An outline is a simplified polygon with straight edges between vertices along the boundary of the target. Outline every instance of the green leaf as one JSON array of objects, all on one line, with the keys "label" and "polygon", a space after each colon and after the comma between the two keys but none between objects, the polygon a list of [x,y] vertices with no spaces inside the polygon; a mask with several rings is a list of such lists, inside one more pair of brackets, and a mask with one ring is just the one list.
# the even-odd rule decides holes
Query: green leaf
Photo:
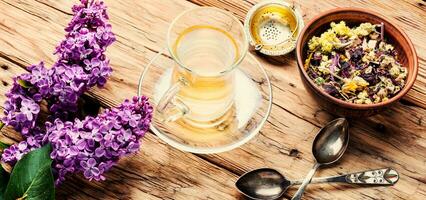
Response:
[{"label": "green leaf", "polygon": [[0,130],[6,125],[4,123],[0,121]]},{"label": "green leaf", "polygon": [[3,196],[6,189],[7,184],[9,179],[9,175],[0,165],[0,200],[4,200],[4,196]]},{"label": "green leaf", "polygon": [[35,150],[25,155],[21,160],[17,162],[11,174],[10,179],[5,192],[4,196],[6,200],[13,200],[21,198],[27,200],[53,200],[55,196],[54,180],[51,167],[52,161],[50,157],[51,148],[50,144],[49,144],[41,148]]},{"label": "green leaf", "polygon": [[30,82],[23,80],[19,79],[18,81],[17,79],[17,83],[22,87],[26,89],[32,88],[33,87]]},{"label": "green leaf", "polygon": [[[7,148],[11,145],[1,142],[0,140],[0,150],[2,150]],[[0,153],[0,155],[1,155],[1,154]]]}]

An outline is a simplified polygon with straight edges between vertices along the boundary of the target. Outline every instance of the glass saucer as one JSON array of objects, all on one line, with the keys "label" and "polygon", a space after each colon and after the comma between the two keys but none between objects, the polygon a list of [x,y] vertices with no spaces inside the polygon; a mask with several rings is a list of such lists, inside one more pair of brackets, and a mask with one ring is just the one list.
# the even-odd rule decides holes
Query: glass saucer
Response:
[{"label": "glass saucer", "polygon": [[[150,128],[157,136],[170,145],[178,149],[189,152],[201,154],[218,153],[231,150],[240,146],[254,137],[264,125],[270,113],[272,104],[272,93],[271,84],[266,72],[256,58],[248,52],[245,58],[235,70],[235,90],[234,105],[232,109],[226,114],[229,119],[226,126],[210,128],[204,128],[194,127],[187,123],[191,119],[185,120],[185,115],[183,118],[173,122],[165,122],[158,115],[154,114],[152,121]],[[158,102],[165,92],[171,85],[171,80],[172,70],[175,64],[166,50],[156,55],[145,68],[139,80],[138,95],[144,95],[149,97],[154,109],[154,113]]]}]

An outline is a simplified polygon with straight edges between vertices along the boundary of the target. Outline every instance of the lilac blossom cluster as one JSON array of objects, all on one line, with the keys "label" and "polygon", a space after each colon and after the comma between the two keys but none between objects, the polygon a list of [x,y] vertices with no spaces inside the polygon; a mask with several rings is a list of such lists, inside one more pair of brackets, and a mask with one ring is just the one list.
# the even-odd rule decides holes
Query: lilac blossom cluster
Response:
[{"label": "lilac blossom cluster", "polygon": [[115,37],[112,31],[111,26],[108,22],[108,16],[106,12],[106,7],[103,2],[92,1],[89,3],[85,0],[81,4],[73,7],[74,16],[67,28],[65,29],[67,32],[66,39],[57,46],[55,54],[59,55],[59,59],[52,68],[56,76],[54,76],[50,100],[52,104],[50,108],[52,112],[76,111],[78,97],[95,85],[102,86],[106,83],[106,79],[110,76],[112,70],[105,55],[106,48],[115,41]]},{"label": "lilac blossom cluster", "polygon": [[117,107],[107,110],[96,117],[87,117],[83,120],[76,119],[73,123],[69,121],[63,122],[58,119],[51,123],[47,123],[47,129],[45,133],[41,133],[35,136],[30,136],[26,140],[12,146],[4,151],[2,157],[2,161],[10,164],[14,164],[18,160],[26,153],[45,144],[50,143],[53,149],[51,156],[53,160],[53,168],[56,179],[56,185],[64,181],[67,174],[82,172],[87,179],[92,180],[105,180],[103,173],[111,168],[118,160],[122,156],[138,151],[140,144],[139,139],[142,138],[148,129],[152,116],[152,108],[146,97],[135,97],[131,100],[127,100]]},{"label": "lilac blossom cluster", "polygon": [[[16,77],[12,88],[6,95],[7,99],[4,112],[6,116],[2,119],[3,123],[13,127],[24,136],[24,141],[11,146],[3,151],[1,161],[13,165],[27,153],[46,144],[52,144],[51,157],[53,161],[52,167],[56,178],[56,184],[63,182],[67,174],[81,172],[88,180],[105,180],[103,173],[108,170],[123,156],[138,151],[140,144],[139,139],[144,136],[149,127],[152,116],[152,108],[146,97],[134,97],[131,101],[127,100],[117,107],[107,110],[96,117],[87,117],[83,120],[73,118],[74,116],[68,114],[76,111],[78,98],[86,91],[94,86],[103,86],[111,72],[111,68],[105,54],[106,48],[114,42],[115,38],[107,21],[106,7],[102,2],[81,0],[81,4],[73,7],[74,17],[66,29],[67,33],[66,39],[59,44],[54,54],[58,55],[58,60],[51,69],[46,69],[43,63],[29,67],[29,72]],[[36,125],[41,123],[37,121],[40,110],[40,105],[43,100],[47,102],[52,120],[47,122],[43,128]]]},{"label": "lilac blossom cluster", "polygon": [[65,30],[67,32],[66,37],[57,47],[55,53],[58,57],[58,59],[51,69],[46,69],[43,63],[28,67],[30,73],[23,74],[15,78],[12,88],[6,95],[5,109],[2,121],[5,125],[11,126],[25,137],[32,136],[32,129],[36,128],[36,123],[40,109],[39,104],[43,99],[47,101],[49,110],[53,116],[63,119],[68,119],[69,114],[77,111],[78,98],[86,91],[95,85],[99,86],[103,86],[110,75],[112,71],[108,60],[105,55],[106,48],[115,41],[115,37],[108,22],[108,16],[106,12],[106,7],[103,2],[82,0],[82,3],[73,7],[74,16]]}]

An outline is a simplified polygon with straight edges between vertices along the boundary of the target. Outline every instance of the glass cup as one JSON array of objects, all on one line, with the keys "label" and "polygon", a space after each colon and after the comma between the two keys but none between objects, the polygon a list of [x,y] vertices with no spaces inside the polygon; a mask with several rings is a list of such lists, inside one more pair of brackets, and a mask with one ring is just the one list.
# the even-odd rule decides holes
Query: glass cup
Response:
[{"label": "glass cup", "polygon": [[170,25],[167,35],[167,47],[160,51],[155,55],[148,51],[146,56],[151,58],[144,69],[139,80],[138,95],[144,95],[150,98],[150,102],[154,105],[154,114],[150,128],[158,137],[170,145],[181,150],[196,153],[218,153],[231,150],[242,145],[258,134],[268,117],[272,107],[272,89],[267,73],[257,59],[248,52],[248,39],[239,20],[230,13],[216,8],[208,7],[198,7],[182,12]]},{"label": "glass cup", "polygon": [[169,28],[167,36],[167,42],[168,50],[175,63],[172,73],[171,87],[164,94],[157,105],[156,112],[166,122],[182,120],[188,125],[199,128],[206,128],[228,126],[229,119],[233,117],[235,88],[234,79],[235,79],[234,70],[244,58],[248,50],[248,41],[242,25],[238,19],[226,11],[211,7],[200,7],[186,11],[181,14],[174,20]]}]

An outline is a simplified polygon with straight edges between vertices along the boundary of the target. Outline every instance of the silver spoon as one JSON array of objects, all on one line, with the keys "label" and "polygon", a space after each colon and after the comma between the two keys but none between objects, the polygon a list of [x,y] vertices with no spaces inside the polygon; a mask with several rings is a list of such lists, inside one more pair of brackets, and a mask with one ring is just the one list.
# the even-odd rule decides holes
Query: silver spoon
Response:
[{"label": "silver spoon", "polygon": [[[236,186],[240,192],[251,199],[262,200],[271,200],[279,198],[287,191],[290,186],[302,184],[302,180],[291,181],[285,178],[282,174],[275,170],[270,168],[261,168],[246,173],[239,178],[236,183]],[[399,174],[394,170],[390,168],[381,168],[383,169],[378,169],[358,172],[335,176],[327,177],[313,178],[310,183],[344,183],[362,185],[384,185],[388,186],[393,185],[399,180]]]},{"label": "silver spoon", "polygon": [[348,128],[349,124],[345,118],[339,118],[330,122],[323,127],[318,133],[314,139],[312,149],[312,153],[315,159],[315,163],[314,167],[310,170],[299,188],[291,200],[300,200],[303,194],[306,187],[309,183],[314,175],[317,169],[322,165],[326,165],[331,164],[339,160],[344,153],[347,147],[349,141],[349,137]]}]

